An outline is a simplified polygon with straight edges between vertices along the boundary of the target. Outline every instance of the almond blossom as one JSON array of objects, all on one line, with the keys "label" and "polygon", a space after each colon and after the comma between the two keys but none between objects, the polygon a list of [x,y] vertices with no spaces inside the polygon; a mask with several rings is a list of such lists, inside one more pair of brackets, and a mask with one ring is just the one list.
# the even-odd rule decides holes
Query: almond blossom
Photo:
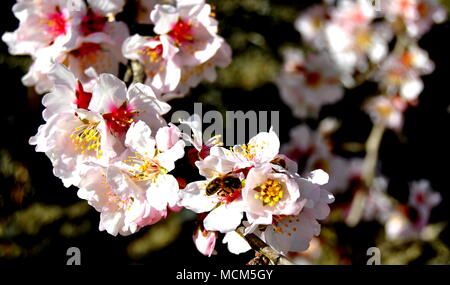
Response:
[{"label": "almond blossom", "polygon": [[[229,161],[219,159],[217,156],[211,155],[202,160],[195,163],[199,170],[200,174],[208,179],[189,183],[184,190],[180,190],[180,205],[197,213],[208,213],[203,222],[204,228],[209,231],[218,231],[224,233],[235,230],[242,220],[244,211],[244,205],[242,200],[241,193],[243,174],[238,172],[233,172],[234,163]],[[226,185],[227,191],[222,191],[223,185]]]},{"label": "almond blossom", "polygon": [[134,189],[129,189],[130,191],[119,193],[107,182],[107,175],[106,168],[96,167],[88,170],[79,186],[80,188],[77,193],[78,197],[85,200],[100,213],[99,231],[104,230],[110,234],[116,236],[117,234],[124,235],[129,235],[136,232],[139,228],[138,221],[145,210],[145,194],[138,191],[131,191]]},{"label": "almond blossom", "polygon": [[328,173],[333,173],[326,186],[327,190],[335,194],[345,192],[348,188],[352,180],[360,176],[362,165],[361,159],[356,158],[348,159],[338,156],[332,153],[324,135],[321,131],[314,131],[305,125],[300,125],[291,129],[290,134],[290,141],[282,145],[281,152],[294,161],[299,163],[300,167],[300,174],[305,175],[316,169],[321,169]]},{"label": "almond blossom", "polygon": [[177,0],[174,5],[164,4],[157,4],[150,15],[151,19],[154,24],[154,32],[162,37],[167,37],[171,43],[177,46],[180,50],[176,60],[181,65],[186,65],[195,66],[203,63],[215,55],[221,46],[222,42],[221,37],[217,35],[217,21],[210,17],[211,11],[210,5],[206,4],[204,0]]},{"label": "almond blossom", "polygon": [[144,208],[137,223],[140,226],[150,225],[158,222],[161,218],[166,216],[169,210],[176,207],[178,203],[178,194],[179,186],[175,177],[168,173],[175,168],[175,161],[184,156],[184,141],[180,140],[180,131],[174,126],[166,126],[159,129],[153,138],[151,128],[143,121],[139,121],[132,124],[126,135],[125,143],[126,149],[117,159],[113,160],[108,168],[107,175],[107,181],[117,193],[127,193],[131,191],[140,193],[145,197]]},{"label": "almond blossom", "polygon": [[427,225],[429,220],[430,214],[432,209],[438,205],[439,205],[442,199],[440,193],[432,190],[429,180],[422,179],[424,180],[415,181],[411,183],[410,188],[410,194],[408,204],[418,212],[419,216],[415,226],[420,229]]},{"label": "almond blossom", "polygon": [[320,235],[320,225],[317,220],[325,219],[328,215],[330,210],[328,205],[334,201],[334,196],[319,186],[326,184],[328,180],[328,175],[322,171],[318,170],[311,173],[311,176],[307,178],[297,178],[297,182],[300,190],[300,198],[304,204],[302,209],[298,215],[282,215],[274,217],[272,223],[266,226],[258,226],[253,225],[246,229],[246,233],[254,233],[259,236],[274,249],[285,255],[289,252],[305,251],[308,247],[313,237]]},{"label": "almond blossom", "polygon": [[408,105],[401,97],[397,96],[392,96],[388,97],[384,96],[376,96],[367,101],[365,108],[374,123],[381,124],[388,128],[398,131],[402,129],[404,121],[404,111],[407,109]]},{"label": "almond blossom", "polygon": [[391,21],[395,25],[396,22],[401,21],[408,34],[416,38],[421,36],[429,30],[434,23],[442,23],[446,18],[446,9],[436,0],[392,0],[390,1],[382,1],[382,8],[386,15],[387,20]]},{"label": "almond blossom", "polygon": [[22,82],[27,86],[35,86],[37,93],[43,93],[52,89],[52,81],[46,76],[55,62],[62,63],[70,69],[82,83],[87,84],[96,77],[92,73],[86,74],[89,69],[93,67],[95,74],[108,73],[118,74],[119,63],[126,63],[121,53],[120,45],[128,35],[128,27],[123,23],[114,21],[114,15],[122,10],[125,1],[117,0],[87,1],[88,7],[82,0],[64,1],[57,0],[45,1],[24,0],[18,2],[13,10],[20,21],[19,27],[14,33],[5,33],[1,39],[7,43],[12,54],[31,55],[34,61],[27,74],[23,77]]},{"label": "almond blossom", "polygon": [[160,93],[169,93],[161,98],[167,100],[185,96],[189,89],[196,86],[204,79],[211,81],[216,79],[215,66],[224,67],[231,62],[231,50],[225,41],[217,33],[217,21],[211,17],[211,7],[202,0],[189,1],[179,0],[168,4],[156,4],[149,17],[154,25],[154,31],[157,35],[156,39],[144,38],[136,36],[128,41],[124,48],[124,53],[128,58],[138,60],[146,66],[147,83]]},{"label": "almond blossom", "polygon": [[93,88],[92,95],[81,90],[79,85],[75,84],[74,76],[60,66],[54,68],[61,73],[56,76],[52,75],[56,83],[55,91],[47,96],[44,101],[47,108],[44,112],[45,124],[40,126],[37,135],[30,139],[30,144],[36,145],[36,151],[46,153],[52,162],[55,175],[63,180],[65,186],[78,185],[89,163],[95,163],[100,165],[107,166],[110,160],[115,157],[123,151],[123,136],[135,120],[143,120],[156,129],[164,125],[161,115],[167,112],[170,108],[166,103],[159,101],[149,87],[139,83],[131,86],[128,90],[123,82],[109,74],[102,74]]},{"label": "almond blossom", "polygon": [[198,251],[204,255],[209,257],[218,253],[214,250],[218,234],[217,232],[213,232],[205,230],[202,225],[199,225],[196,229],[194,233],[193,238],[194,244],[195,244]]},{"label": "almond blossom", "polygon": [[[207,179],[190,183],[180,193],[180,205],[196,212],[206,214],[203,224],[207,231],[217,231],[228,234],[224,240],[231,252],[238,254],[246,251],[250,248],[243,237],[232,233],[240,224],[246,226],[245,234],[252,232],[258,233],[261,227],[267,229],[278,226],[278,222],[293,217],[303,221],[298,226],[299,235],[295,234],[295,239],[291,239],[292,233],[286,235],[287,239],[280,238],[276,235],[267,234],[267,238],[260,232],[263,239],[277,250],[283,253],[292,250],[305,250],[313,236],[318,234],[320,227],[316,220],[325,218],[329,212],[327,204],[333,201],[332,195],[311,182],[325,184],[328,180],[328,175],[322,171],[313,172],[310,178],[305,179],[296,174],[297,168],[294,162],[278,154],[279,146],[279,141],[273,130],[269,132],[261,132],[250,140],[248,144],[235,146],[229,150],[216,146],[212,147],[208,156],[202,160],[195,162],[200,174]],[[293,232],[298,231],[295,225]],[[242,221],[245,213],[246,220]]]},{"label": "almond blossom", "polygon": [[204,63],[194,66],[184,66],[181,70],[181,75],[179,84],[176,89],[171,92],[169,92],[161,98],[167,101],[175,98],[179,98],[184,97],[188,93],[190,89],[195,87],[199,85],[202,81],[213,82],[217,79],[217,74],[216,67],[224,68],[228,66],[231,62],[231,56],[232,52],[230,46],[221,38],[221,46],[215,55]]},{"label": "almond blossom", "polygon": [[389,28],[383,24],[371,25],[376,15],[373,6],[366,0],[351,1],[345,0],[341,0],[337,8],[331,13],[331,18],[325,29],[327,39],[330,52],[334,60],[342,70],[347,77],[344,78],[344,83],[350,86],[353,84],[351,76],[355,71],[359,72],[363,72],[367,70],[370,63],[378,63],[385,57],[388,51],[388,42],[392,36]]},{"label": "almond blossom", "polygon": [[303,203],[297,203],[300,196],[299,187],[295,180],[284,173],[278,173],[274,171],[271,164],[267,163],[257,167],[251,168],[247,176],[245,186],[242,190],[242,196],[247,208],[247,219],[252,224],[271,224],[274,215],[297,215],[303,207]]},{"label": "almond blossom", "polygon": [[320,49],[326,47],[326,41],[324,31],[327,21],[329,17],[329,6],[323,5],[314,5],[307,9],[299,15],[295,22],[295,27],[302,37],[302,40]]},{"label": "almond blossom", "polygon": [[277,80],[277,84],[280,90],[280,95],[283,100],[292,110],[294,115],[299,118],[312,117],[317,117],[320,110],[323,105],[335,103],[343,97],[343,89],[340,83],[340,74],[331,60],[326,53],[312,54],[305,54],[299,50],[289,49],[284,52],[284,66],[281,74]]},{"label": "almond blossom", "polygon": [[39,49],[54,45],[61,48],[71,39],[71,28],[70,13],[79,1],[73,1],[53,0],[47,1],[25,0],[19,0],[13,7],[13,13],[20,22],[18,29],[13,32],[8,32],[3,35],[2,39],[8,46],[10,53],[14,55],[34,55]]},{"label": "almond blossom", "polygon": [[179,83],[181,78],[181,69],[174,61],[174,55],[178,52],[178,48],[170,43],[167,38],[161,37],[146,37],[138,35],[133,35],[125,40],[122,49],[123,54],[126,58],[139,61],[144,65],[146,78],[145,84],[146,84],[152,87],[160,93],[164,93],[175,90]]},{"label": "almond blossom", "polygon": [[423,83],[420,76],[430,74],[434,69],[434,64],[428,56],[427,52],[423,50],[414,44],[410,44],[402,53],[396,54],[392,54],[383,62],[377,75],[376,74],[376,79],[380,81],[380,85],[385,88],[388,95],[394,95],[398,94],[408,101],[415,101],[423,90]]}]

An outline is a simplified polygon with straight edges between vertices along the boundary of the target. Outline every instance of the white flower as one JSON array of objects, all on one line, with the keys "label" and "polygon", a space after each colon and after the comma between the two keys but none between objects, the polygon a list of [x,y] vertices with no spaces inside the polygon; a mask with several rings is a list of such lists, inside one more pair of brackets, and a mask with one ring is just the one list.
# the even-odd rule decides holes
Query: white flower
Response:
[{"label": "white flower", "polygon": [[329,146],[322,133],[313,131],[306,125],[300,125],[291,129],[290,136],[290,141],[282,145],[281,152],[294,161],[299,163],[300,167],[300,174],[305,175],[316,169],[321,169],[328,173],[333,173],[326,187],[327,190],[333,193],[341,193],[348,190],[351,180],[358,177],[361,172],[362,160],[357,158],[348,159],[338,156],[332,153]]},{"label": "white flower", "polygon": [[[233,168],[237,169],[254,166],[257,164],[267,163],[273,161],[277,156],[279,152],[280,144],[279,138],[272,128],[267,132],[261,132],[249,140],[248,144],[237,145],[232,148],[228,149],[219,146],[215,146],[210,149],[210,155],[217,157],[221,160],[226,161],[230,164],[233,164]],[[199,173],[203,175],[201,169]]]},{"label": "white flower", "polygon": [[408,105],[401,98],[397,97],[376,96],[370,99],[366,104],[365,108],[368,113],[372,119],[375,123],[382,124],[386,127],[395,130],[402,130],[404,120],[403,115]]},{"label": "white flower", "polygon": [[180,51],[177,55],[177,61],[182,65],[191,65],[193,66],[201,64],[213,57],[221,46],[221,39],[217,34],[217,21],[210,17],[211,11],[211,7],[202,0],[179,0],[173,5],[156,5],[150,16],[155,26],[153,31],[161,37],[168,37],[173,44],[179,47]]},{"label": "white flower", "polygon": [[295,116],[300,118],[317,116],[322,106],[334,103],[341,99],[343,95],[343,89],[339,82],[340,74],[326,53],[304,55],[300,50],[289,49],[284,52],[284,65],[283,70],[277,81],[281,97],[286,104],[291,108]]},{"label": "white flower", "polygon": [[350,1],[344,0],[339,2],[340,4],[337,9],[333,11],[331,18],[325,29],[329,50],[333,59],[344,73],[345,77],[343,79],[344,83],[350,86],[355,83],[352,80],[352,74],[356,71],[362,72],[366,71],[369,65],[368,60],[373,63],[378,63],[386,56],[388,49],[388,43],[392,35],[390,28],[383,24],[371,24],[376,14],[373,7],[367,0]]},{"label": "white flower", "polygon": [[80,198],[85,200],[98,211],[100,212],[100,221],[99,228],[101,231],[105,230],[110,234],[116,236],[117,234],[124,235],[128,235],[137,232],[140,227],[137,222],[145,210],[145,197],[144,193],[137,191],[133,191],[136,189],[131,188],[126,192],[119,193],[106,181],[107,174],[105,168],[97,167],[89,170],[85,175],[77,193]]},{"label": "white flower", "polygon": [[[153,31],[157,34],[158,41],[163,43],[157,50],[152,46],[148,49],[150,60],[145,60],[145,55],[138,60],[143,61],[149,71],[147,75],[151,80],[150,84],[163,93],[162,98],[167,101],[176,98],[185,96],[191,88],[196,86],[203,80],[212,81],[216,79],[215,66],[224,67],[231,63],[231,49],[221,36],[217,36],[217,21],[211,17],[211,7],[202,0],[179,0],[169,4],[157,4],[151,13],[150,17],[155,26]],[[133,43],[131,39],[125,47],[129,57],[137,58],[135,50],[136,46],[142,47],[143,43],[134,38]],[[169,85],[169,78],[162,78],[164,84],[160,84],[160,75],[167,76],[163,71],[167,68],[171,68]]]},{"label": "white flower", "polygon": [[432,190],[429,180],[419,180],[411,183],[410,188],[410,194],[408,204],[418,212],[419,216],[416,225],[419,229],[423,228],[428,222],[430,215],[432,209],[438,205],[439,205],[442,199],[440,193]]},{"label": "white flower", "polygon": [[54,115],[61,113],[67,113],[74,112],[78,109],[84,109],[88,110],[92,95],[92,86],[85,87],[80,81],[78,81],[75,77],[63,64],[54,64],[51,68],[48,74],[48,78],[52,81],[53,88],[51,92],[45,95],[42,100],[43,105],[46,107],[43,113],[43,118],[47,120]]},{"label": "white flower", "polygon": [[53,165],[55,175],[61,179],[66,187],[79,184],[83,177],[83,173],[92,166],[88,164],[93,162],[102,165],[107,165],[110,159],[116,156],[119,148],[120,151],[120,143],[111,133],[101,115],[97,113],[78,108],[75,113],[59,113],[51,117],[45,124],[40,126],[36,135],[30,139],[29,143],[36,146],[36,151],[46,153]]},{"label": "white flower", "polygon": [[326,42],[324,35],[324,28],[327,21],[327,17],[329,16],[329,11],[328,6],[324,5],[315,5],[305,10],[296,20],[295,23],[295,28],[301,33],[302,39],[308,43],[310,43],[314,46],[320,48],[325,48]]},{"label": "white flower", "polygon": [[245,186],[242,190],[242,195],[246,208],[247,219],[252,224],[271,224],[273,221],[272,217],[275,215],[297,215],[305,204],[299,201],[300,195],[299,186],[294,179],[283,173],[274,172],[271,164],[267,163],[257,167],[252,168],[247,175]]},{"label": "white flower", "polygon": [[204,213],[209,212],[204,221],[204,226],[207,231],[218,231],[223,233],[235,230],[240,223],[243,217],[244,207],[241,196],[242,180],[243,176],[242,173],[232,173],[233,169],[234,163],[226,160],[219,159],[218,157],[210,155],[203,160],[195,162],[201,174],[207,178],[206,180],[189,183],[186,188],[180,191],[180,205],[197,213]]},{"label": "white flower", "polygon": [[119,192],[125,192],[129,189],[135,187],[139,188],[146,195],[146,205],[158,211],[167,211],[168,207],[175,207],[178,202],[178,191],[179,187],[176,178],[167,173],[175,168],[175,161],[183,157],[184,153],[184,142],[179,139],[180,135],[179,130],[174,126],[167,126],[159,129],[155,137],[151,136],[152,131],[142,120],[132,124],[126,135],[125,144],[127,148],[120,158],[112,163],[112,167],[108,168],[108,182]]},{"label": "white flower", "polygon": [[365,205],[363,213],[363,220],[367,221],[371,221],[375,220],[381,223],[381,224],[385,224],[390,217],[394,212],[394,206],[392,201],[387,192],[387,186],[388,182],[385,177],[376,177],[373,182],[372,186],[369,190],[365,201]]},{"label": "white flower", "polygon": [[418,38],[428,31],[434,23],[442,23],[446,18],[447,14],[445,8],[436,0],[393,0],[389,1],[383,1],[382,4],[383,4],[382,8],[385,13],[388,20],[394,23],[400,19],[402,20],[407,32],[412,36]]},{"label": "white flower", "polygon": [[158,91],[158,93],[164,93],[175,90],[180,81],[181,75],[181,68],[174,62],[173,58],[178,51],[178,48],[170,43],[167,38],[162,37],[158,38],[146,37],[138,35],[133,35],[124,42],[122,49],[124,56],[129,59],[137,60],[143,64],[145,69],[146,79],[145,83]]},{"label": "white flower", "polygon": [[20,21],[19,29],[12,33],[5,33],[2,38],[8,45],[12,54],[27,54],[32,56],[34,61],[28,73],[23,77],[22,82],[27,86],[35,86],[37,93],[44,93],[52,88],[52,82],[47,76],[54,62],[63,63],[84,84],[92,83],[93,78],[92,74],[111,73],[118,75],[119,63],[125,63],[125,59],[120,52],[122,43],[128,35],[128,29],[125,23],[113,21],[113,15],[121,10],[124,4],[124,0],[102,0],[98,1],[88,0],[89,7],[85,5],[84,1],[78,0],[69,1],[55,0],[46,1],[22,0],[17,3],[13,9]]},{"label": "white flower", "polygon": [[304,251],[308,249],[310,242],[314,236],[320,235],[320,224],[316,221],[324,219],[328,216],[330,210],[328,204],[334,202],[334,197],[328,192],[320,188],[321,185],[327,182],[328,178],[327,174],[320,170],[312,173],[311,177],[307,179],[301,178],[298,179],[299,187],[301,193],[300,197],[306,201],[302,210],[297,216],[275,216],[272,224],[265,227],[259,228],[254,225],[246,229],[246,234],[252,232],[261,237],[266,243],[279,252],[285,255],[291,251]]},{"label": "white flower", "polygon": [[[35,56],[38,50],[53,45],[61,47],[69,41],[71,34],[71,27],[70,14],[73,7],[69,5],[69,1],[57,0],[40,1],[32,0],[19,0],[13,7],[13,13],[20,22],[18,29],[11,33],[6,33],[2,36],[2,40],[8,45],[10,53],[16,55],[22,55],[26,54]],[[80,2],[78,0],[72,2]]]},{"label": "white flower", "polygon": [[401,95],[406,101],[415,101],[423,90],[423,83],[419,76],[429,74],[434,70],[434,63],[430,60],[426,51],[413,44],[408,46],[404,52],[400,54],[392,54],[382,64],[376,78],[387,91],[388,95]]},{"label": "white flower", "polygon": [[158,100],[151,88],[143,84],[139,83],[133,84],[127,89],[125,83],[111,74],[101,74],[93,88],[93,94],[88,109],[102,114],[102,115],[111,131],[117,134],[125,134],[131,124],[135,121],[142,120],[151,127],[154,131],[165,125],[165,121],[161,116],[170,110],[170,106],[166,103]]}]

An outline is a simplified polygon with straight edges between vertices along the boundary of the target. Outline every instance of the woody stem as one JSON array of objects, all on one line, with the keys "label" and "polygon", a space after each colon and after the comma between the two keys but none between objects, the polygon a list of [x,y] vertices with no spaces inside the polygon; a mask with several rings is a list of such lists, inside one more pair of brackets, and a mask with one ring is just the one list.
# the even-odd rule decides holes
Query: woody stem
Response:
[{"label": "woody stem", "polygon": [[295,265],[288,259],[282,255],[277,252],[258,237],[252,233],[245,235],[244,234],[245,227],[239,227],[235,231],[248,242],[251,248],[257,252],[265,256],[271,261],[271,265]]}]

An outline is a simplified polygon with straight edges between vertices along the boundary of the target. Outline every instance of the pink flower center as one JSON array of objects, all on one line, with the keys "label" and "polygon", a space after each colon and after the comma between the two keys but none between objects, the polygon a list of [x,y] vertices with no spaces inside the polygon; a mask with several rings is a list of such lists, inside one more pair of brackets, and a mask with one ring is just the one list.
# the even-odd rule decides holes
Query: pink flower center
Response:
[{"label": "pink flower center", "polygon": [[173,25],[172,30],[167,34],[178,44],[182,44],[184,43],[193,41],[192,30],[192,25],[186,21],[179,19],[177,23]]},{"label": "pink flower center", "polygon": [[412,6],[412,4],[410,0],[401,0],[398,5],[399,5],[400,9],[402,10],[406,10]]},{"label": "pink flower center", "polygon": [[67,30],[67,20],[63,13],[57,7],[56,12],[48,15],[47,18],[42,20],[42,22],[46,24],[47,28],[47,33],[50,34],[53,40],[57,38],[57,37],[61,35],[65,35]]},{"label": "pink flower center", "polygon": [[137,113],[137,111],[133,110],[125,103],[118,108],[114,107],[111,113],[104,114],[103,117],[105,119],[110,130],[116,133],[120,134],[124,134],[128,130],[130,126],[133,122],[133,118]]},{"label": "pink flower center", "polygon": [[105,25],[107,21],[107,18],[101,15],[95,13],[90,9],[89,9],[86,15],[83,16],[80,28],[81,32],[84,36],[88,35],[92,33],[99,32],[103,31]]},{"label": "pink flower center", "polygon": [[305,74],[305,80],[307,84],[308,85],[312,87],[317,87],[320,83],[321,79],[321,75],[317,72],[308,72],[306,73]]},{"label": "pink flower center", "polygon": [[88,108],[90,101],[92,97],[92,93],[86,92],[85,92],[83,87],[80,81],[78,81],[78,83],[76,91],[76,99],[74,103],[76,104],[78,108],[84,109],[88,110]]}]

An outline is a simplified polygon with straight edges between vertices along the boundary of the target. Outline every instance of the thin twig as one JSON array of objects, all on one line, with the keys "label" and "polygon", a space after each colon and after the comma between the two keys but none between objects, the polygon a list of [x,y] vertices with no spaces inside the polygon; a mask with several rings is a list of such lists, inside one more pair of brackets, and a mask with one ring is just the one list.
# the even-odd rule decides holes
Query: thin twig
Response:
[{"label": "thin twig", "polygon": [[383,135],[385,131],[385,127],[383,124],[375,123],[373,127],[365,146],[366,150],[366,155],[364,160],[362,172],[362,176],[363,188],[358,190],[355,195],[348,215],[346,219],[346,223],[350,226],[354,226],[358,224],[362,216],[365,205],[368,190],[371,189],[376,172],[378,160],[379,149]]},{"label": "thin twig", "polygon": [[244,234],[245,227],[240,227],[235,231],[248,242],[252,249],[256,251],[266,257],[270,260],[270,265],[295,265],[291,261],[284,256],[277,252],[258,237],[252,233],[245,235]]}]

